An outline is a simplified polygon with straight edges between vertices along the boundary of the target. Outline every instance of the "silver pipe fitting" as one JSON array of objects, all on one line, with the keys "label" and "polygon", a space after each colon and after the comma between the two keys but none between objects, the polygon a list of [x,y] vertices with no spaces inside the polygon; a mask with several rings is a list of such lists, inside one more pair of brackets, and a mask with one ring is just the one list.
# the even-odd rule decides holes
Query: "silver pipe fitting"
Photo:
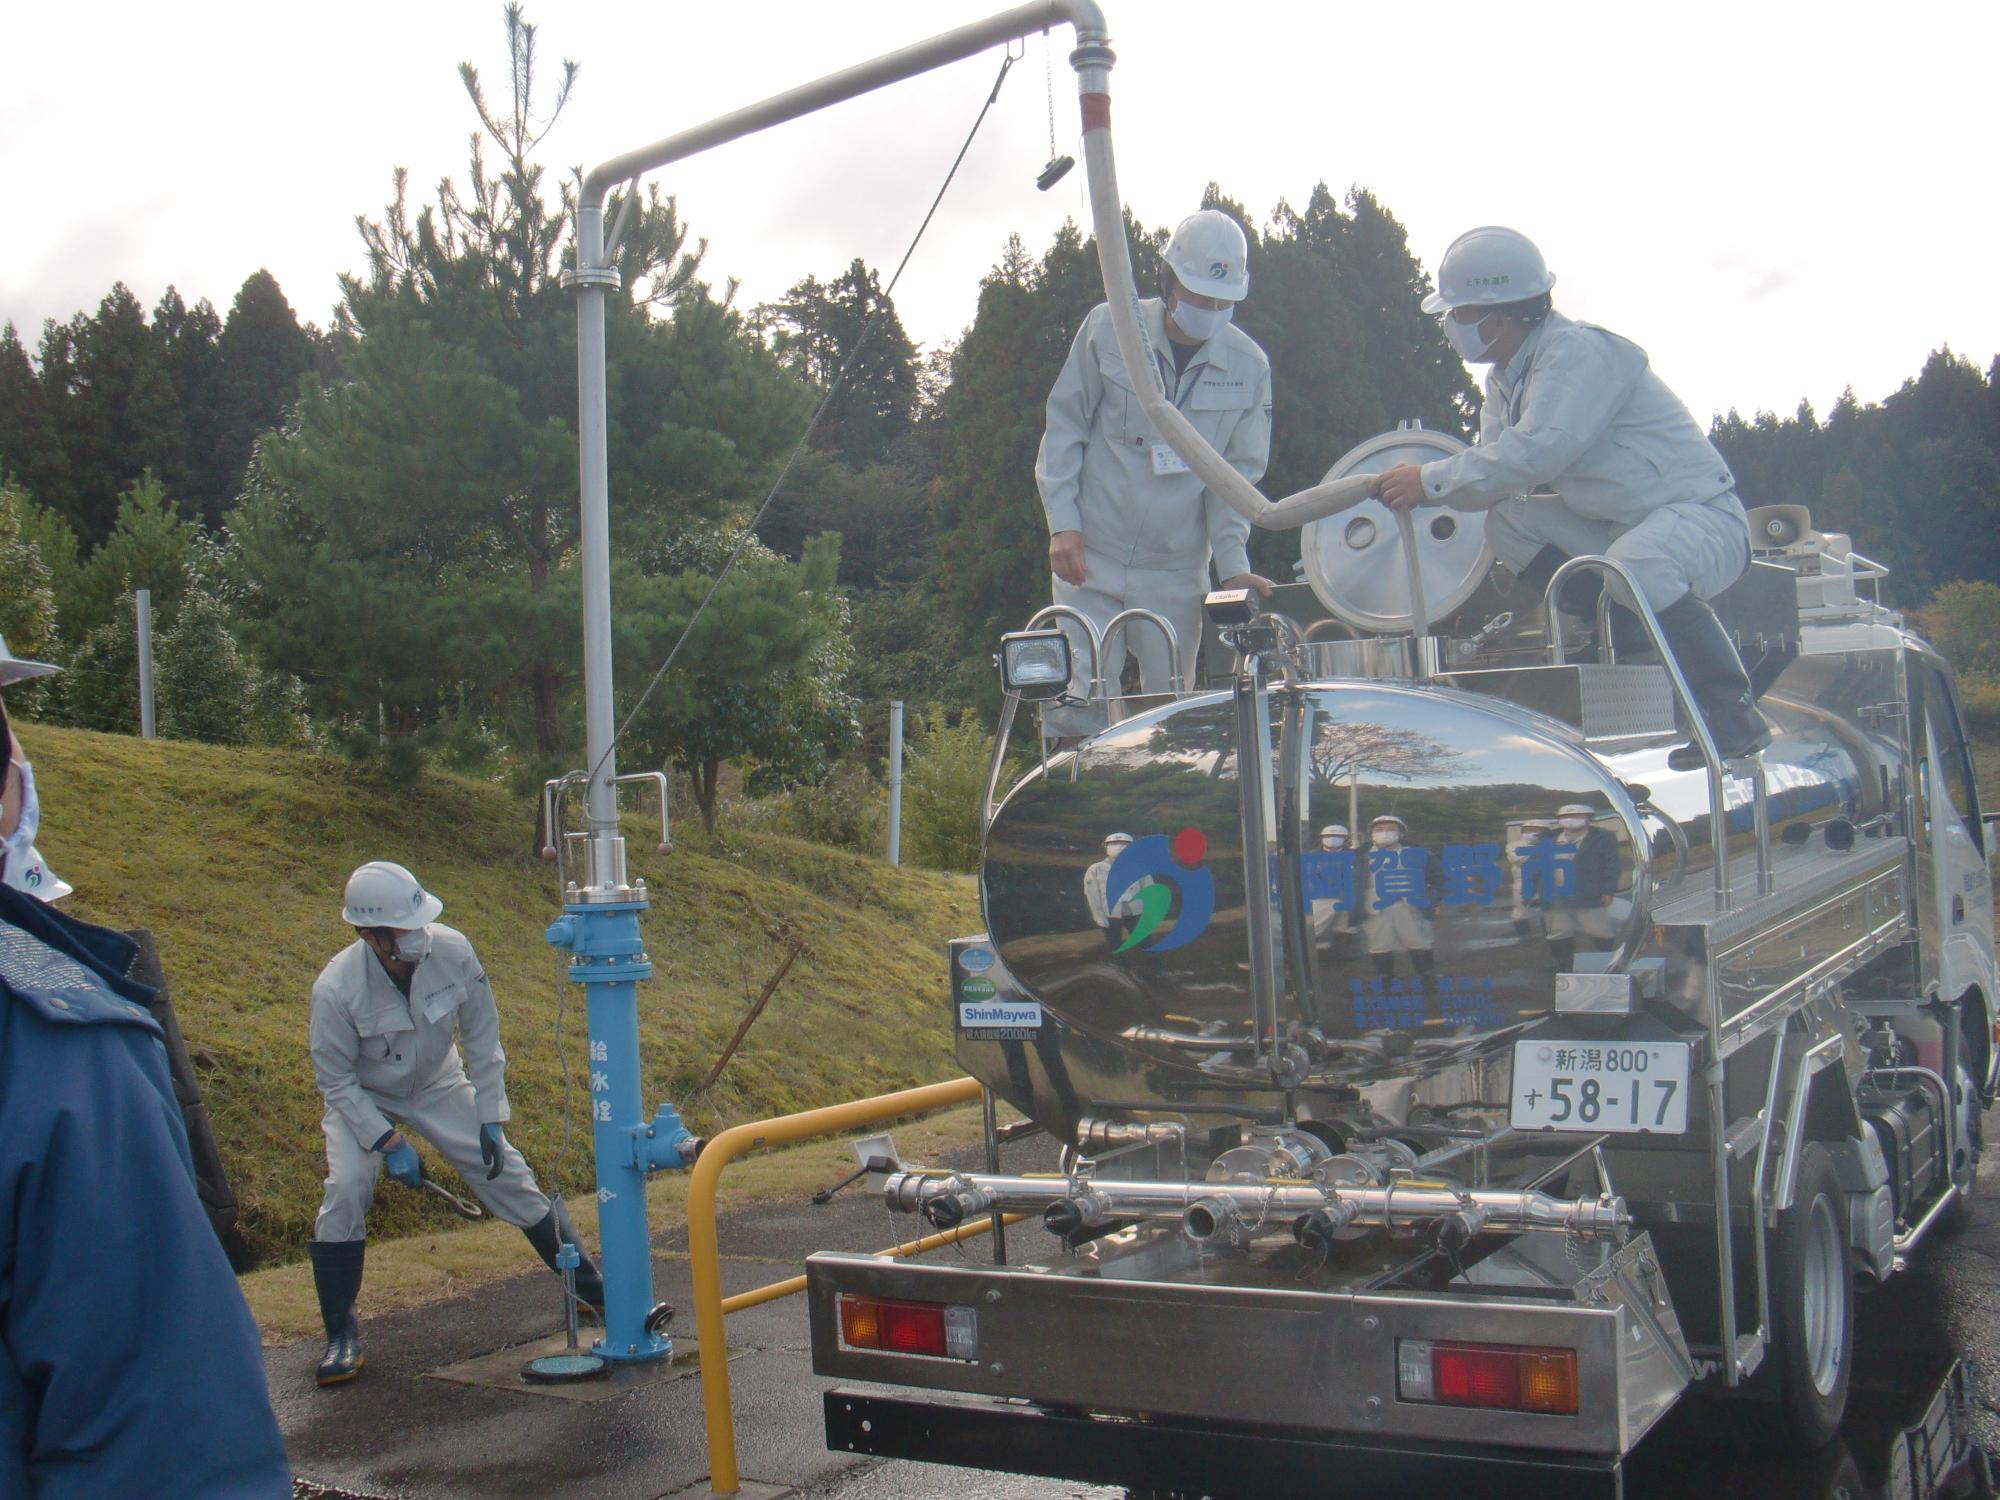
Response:
[{"label": "silver pipe fitting", "polygon": [[1182,1216],[1183,1231],[1190,1240],[1199,1245],[1211,1244],[1219,1240],[1229,1244],[1238,1243],[1242,1236],[1242,1220],[1236,1203],[1228,1196],[1218,1194],[1205,1197],[1187,1207]]},{"label": "silver pipe fitting", "polygon": [[[1623,1199],[1613,1196],[1567,1200],[1532,1191],[1463,1190],[1441,1186],[1417,1186],[1402,1178],[1381,1187],[1347,1187],[1274,1181],[1202,1184],[1198,1187],[1162,1181],[1093,1179],[1087,1191],[1102,1199],[1112,1217],[1158,1220],[1184,1219],[1196,1203],[1211,1213],[1213,1200],[1227,1200],[1238,1219],[1282,1216],[1285,1223],[1318,1209],[1337,1216],[1341,1225],[1413,1230],[1447,1215],[1484,1215],[1460,1220],[1478,1232],[1546,1232],[1619,1240],[1629,1232],[1632,1219]],[[919,1211],[934,1198],[974,1205],[964,1212],[1002,1211],[1043,1213],[1055,1202],[1073,1196],[1077,1188],[1069,1179],[975,1174],[928,1175],[908,1172],[890,1175],[884,1190],[885,1203],[894,1211]]]}]

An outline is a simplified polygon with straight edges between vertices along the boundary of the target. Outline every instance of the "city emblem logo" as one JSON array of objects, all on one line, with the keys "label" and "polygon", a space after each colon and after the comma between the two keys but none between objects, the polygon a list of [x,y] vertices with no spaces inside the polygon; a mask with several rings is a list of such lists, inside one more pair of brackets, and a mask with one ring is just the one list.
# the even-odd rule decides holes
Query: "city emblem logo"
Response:
[{"label": "city emblem logo", "polygon": [[[1167,952],[1190,943],[1206,929],[1214,911],[1215,889],[1213,877],[1201,864],[1206,852],[1206,836],[1194,827],[1185,827],[1173,836],[1150,835],[1132,842],[1113,862],[1106,881],[1107,896],[1115,905],[1136,887],[1141,912],[1132,931],[1115,951]],[[1156,942],[1150,941],[1169,915],[1176,889],[1180,895],[1180,911],[1171,931]]]}]

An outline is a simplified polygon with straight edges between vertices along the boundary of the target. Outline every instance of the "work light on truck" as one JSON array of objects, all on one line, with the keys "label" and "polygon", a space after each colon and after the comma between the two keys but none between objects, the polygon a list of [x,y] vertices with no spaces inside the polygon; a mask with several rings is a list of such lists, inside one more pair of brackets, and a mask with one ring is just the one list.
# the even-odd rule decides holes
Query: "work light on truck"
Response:
[{"label": "work light on truck", "polygon": [[1060,696],[1069,682],[1072,668],[1070,643],[1058,628],[1008,633],[1002,637],[1000,657],[1005,690],[1029,701],[1043,701]]},{"label": "work light on truck", "polygon": [[947,1304],[866,1297],[843,1293],[838,1298],[842,1340],[846,1347],[896,1353],[965,1360],[977,1359],[977,1318],[972,1308]]},{"label": "work light on truck", "polygon": [[1552,1415],[1575,1415],[1578,1410],[1577,1360],[1574,1349],[1442,1342],[1404,1339],[1397,1342],[1398,1396],[1406,1402],[1511,1410]]}]

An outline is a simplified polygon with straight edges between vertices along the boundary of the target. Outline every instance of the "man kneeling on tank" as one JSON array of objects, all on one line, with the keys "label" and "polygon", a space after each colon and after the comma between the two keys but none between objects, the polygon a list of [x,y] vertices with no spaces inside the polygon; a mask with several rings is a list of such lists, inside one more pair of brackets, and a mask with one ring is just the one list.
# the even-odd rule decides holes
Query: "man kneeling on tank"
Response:
[{"label": "man kneeling on tank", "polygon": [[[1536,245],[1513,229],[1483,226],[1463,234],[1449,246],[1423,310],[1441,316],[1448,343],[1467,362],[1488,365],[1478,444],[1446,459],[1394,466],[1378,476],[1373,492],[1395,511],[1429,506],[1488,511],[1486,535],[1497,556],[1517,573],[1530,599],[1538,602],[1557,568],[1574,555],[1605,555],[1623,565],[1652,609],[1721,755],[1731,759],[1761,750],[1771,742],[1740,658],[1708,601],[1733,584],[1751,561],[1747,519],[1728,466],[1685,407],[1651,369],[1645,351],[1627,339],[1554,311],[1550,294],[1554,281]],[[1610,611],[1617,658],[1627,663],[1645,660],[1651,643],[1635,615],[1618,606]],[[1601,579],[1589,573],[1567,585],[1558,604],[1574,612],[1593,612]],[[1697,744],[1671,754],[1675,769],[1697,769],[1704,763]]]}]

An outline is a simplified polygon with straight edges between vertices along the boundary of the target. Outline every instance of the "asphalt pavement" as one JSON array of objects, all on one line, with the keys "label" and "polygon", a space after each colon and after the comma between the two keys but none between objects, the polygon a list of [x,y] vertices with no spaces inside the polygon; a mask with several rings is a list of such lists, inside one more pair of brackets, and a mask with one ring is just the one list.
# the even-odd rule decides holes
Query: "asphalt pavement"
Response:
[{"label": "asphalt pavement", "polygon": [[[427,1308],[363,1321],[367,1368],[352,1385],[321,1391],[312,1380],[319,1344],[307,1340],[267,1351],[272,1395],[300,1483],[309,1500],[520,1500],[589,1495],[594,1500],[648,1500],[708,1493],[700,1382],[684,1360],[674,1374],[589,1402],[453,1382],[434,1372],[497,1350],[523,1348],[561,1330],[561,1303],[552,1278],[539,1270]],[[1989,1452],[2000,1451],[2000,1170],[1989,1159],[1972,1229],[1921,1246],[1911,1270],[1861,1297],[1850,1424],[1830,1450],[1803,1459],[1787,1456],[1774,1439],[1771,1408],[1707,1400],[1687,1400],[1642,1442],[1627,1469],[1631,1500],[1929,1500],[1905,1479],[1903,1430],[1920,1419],[1957,1361],[1966,1366],[1973,1438]],[[790,1492],[833,1500],[1116,1500],[1117,1490],[830,1453],[824,1447],[819,1394],[829,1383],[812,1374],[803,1298],[790,1297],[731,1315],[728,1333],[739,1464],[748,1493]],[[873,1250],[912,1236],[915,1226],[857,1186],[826,1206],[768,1205],[723,1216],[724,1290],[732,1294],[795,1275],[813,1249]],[[692,1337],[685,1235],[676,1230],[656,1243],[655,1289],[682,1311],[674,1331]],[[1046,1164],[1046,1140],[1008,1146],[1003,1170],[1038,1170]],[[1336,1500],[1343,1491],[1329,1475],[1317,1495]],[[962,1253],[988,1254],[977,1239]]]}]

